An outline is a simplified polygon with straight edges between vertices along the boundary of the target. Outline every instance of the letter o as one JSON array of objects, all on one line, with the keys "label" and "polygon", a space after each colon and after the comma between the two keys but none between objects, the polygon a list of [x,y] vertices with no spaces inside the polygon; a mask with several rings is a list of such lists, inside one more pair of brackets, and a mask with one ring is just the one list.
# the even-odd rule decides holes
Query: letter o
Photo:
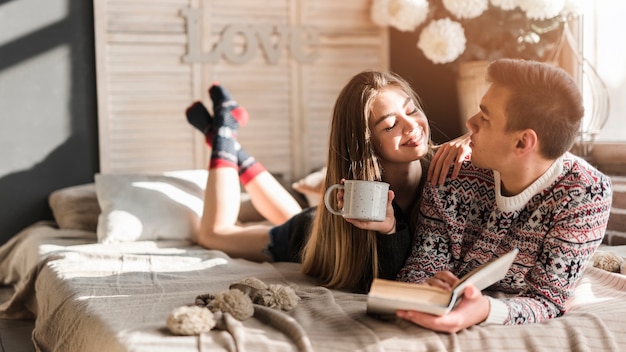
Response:
[{"label": "letter o", "polygon": [[[223,46],[222,50],[225,58],[230,61],[236,64],[243,64],[251,60],[256,54],[258,47],[258,41],[255,34],[250,26],[239,24],[231,24],[224,31],[221,40]],[[234,40],[237,34],[241,34],[245,39],[243,52],[239,53],[235,51]]]}]

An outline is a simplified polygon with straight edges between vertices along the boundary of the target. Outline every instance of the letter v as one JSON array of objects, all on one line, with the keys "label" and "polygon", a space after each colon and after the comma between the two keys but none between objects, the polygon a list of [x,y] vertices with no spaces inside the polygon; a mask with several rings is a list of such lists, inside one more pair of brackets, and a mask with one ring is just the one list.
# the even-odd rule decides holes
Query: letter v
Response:
[{"label": "letter v", "polygon": [[287,40],[287,36],[289,35],[290,31],[288,27],[279,25],[275,26],[276,31],[278,35],[278,41],[275,46],[272,39],[273,33],[273,27],[270,25],[263,25],[255,25],[254,27],[260,40],[260,45],[267,60],[270,64],[274,64],[278,63],[280,52],[286,48]]}]

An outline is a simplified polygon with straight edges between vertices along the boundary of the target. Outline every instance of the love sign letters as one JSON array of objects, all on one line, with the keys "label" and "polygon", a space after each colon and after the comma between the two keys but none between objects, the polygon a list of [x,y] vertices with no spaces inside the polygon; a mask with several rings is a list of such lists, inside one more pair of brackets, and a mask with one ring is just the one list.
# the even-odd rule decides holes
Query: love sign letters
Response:
[{"label": "love sign letters", "polygon": [[[188,39],[187,52],[182,59],[184,63],[217,63],[222,57],[232,63],[237,64],[244,64],[252,60],[260,49],[269,64],[278,64],[281,52],[289,50],[292,58],[301,63],[312,63],[317,56],[315,48],[319,41],[319,34],[313,27],[260,24],[251,25],[239,24],[230,24],[223,29],[217,41],[209,52],[202,52],[200,29],[200,21],[202,14],[202,9],[190,8],[181,9],[181,15],[186,18]],[[238,50],[236,46],[237,36],[241,36],[244,40],[243,50]]]}]

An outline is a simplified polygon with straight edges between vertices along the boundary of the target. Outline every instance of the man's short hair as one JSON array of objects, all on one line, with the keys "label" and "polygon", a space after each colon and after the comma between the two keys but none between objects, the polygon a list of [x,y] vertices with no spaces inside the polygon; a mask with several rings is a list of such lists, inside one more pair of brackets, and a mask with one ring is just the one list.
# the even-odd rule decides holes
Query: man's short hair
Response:
[{"label": "man's short hair", "polygon": [[545,158],[556,159],[571,148],[578,134],[584,111],[582,96],[576,83],[568,73],[559,67],[544,62],[515,59],[498,59],[489,64],[487,76],[488,81],[508,88],[512,92],[506,108],[507,131],[517,131],[527,129],[533,129],[538,136],[540,152]]}]

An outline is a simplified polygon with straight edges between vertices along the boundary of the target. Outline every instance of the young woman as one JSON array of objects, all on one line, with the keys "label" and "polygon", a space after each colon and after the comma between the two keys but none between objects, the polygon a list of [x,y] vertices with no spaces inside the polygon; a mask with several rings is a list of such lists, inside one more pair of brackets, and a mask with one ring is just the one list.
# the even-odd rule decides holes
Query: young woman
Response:
[{"label": "young woman", "polygon": [[[205,206],[198,239],[199,244],[208,248],[219,249],[231,255],[255,260],[302,261],[303,272],[316,278],[326,287],[366,292],[374,277],[394,278],[405,262],[413,241],[412,225],[409,220],[421,194],[421,188],[432,152],[429,125],[416,94],[405,80],[392,73],[365,71],[354,76],[343,89],[336,100],[331,123],[324,189],[344,179],[355,179],[384,181],[390,184],[386,219],[381,222],[367,222],[344,218],[331,214],[323,205],[302,211],[298,204],[260,164],[243,151],[236,140],[235,131],[248,120],[247,113],[219,86],[215,85],[208,90],[215,107],[213,118],[200,103],[193,104],[187,111],[188,120],[205,133],[212,147],[209,177],[206,190]],[[280,226],[240,226],[236,224],[239,203],[240,181],[250,195],[254,205],[267,219]]]},{"label": "young woman", "polygon": [[304,248],[302,259],[302,268],[305,273],[318,278],[324,286],[335,288],[343,288],[365,291],[374,277],[384,277],[393,279],[404,263],[413,240],[408,221],[413,208],[421,193],[420,187],[427,168],[431,149],[429,124],[422,110],[418,97],[404,80],[393,74],[374,72],[363,72],[353,77],[338,96],[331,121],[326,175],[323,187],[325,189],[343,178],[384,181],[390,184],[390,198],[392,206],[388,207],[388,217],[382,222],[363,222],[344,218],[331,214],[322,205],[318,209],[309,239]]}]

